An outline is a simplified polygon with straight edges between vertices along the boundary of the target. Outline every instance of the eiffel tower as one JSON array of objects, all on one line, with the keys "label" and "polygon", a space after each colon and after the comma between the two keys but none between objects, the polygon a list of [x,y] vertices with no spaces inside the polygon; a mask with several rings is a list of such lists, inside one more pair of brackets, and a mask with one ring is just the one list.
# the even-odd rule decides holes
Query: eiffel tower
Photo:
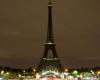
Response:
[{"label": "eiffel tower", "polygon": [[63,72],[63,68],[62,64],[61,64],[58,56],[56,50],[55,46],[56,46],[55,42],[54,41],[53,29],[52,22],[52,4],[50,0],[49,0],[48,7],[48,24],[47,39],[45,45],[44,43],[45,47],[43,57],[42,57],[38,66],[36,70],[36,72],[41,73],[44,71],[54,70],[55,71],[59,72]]}]

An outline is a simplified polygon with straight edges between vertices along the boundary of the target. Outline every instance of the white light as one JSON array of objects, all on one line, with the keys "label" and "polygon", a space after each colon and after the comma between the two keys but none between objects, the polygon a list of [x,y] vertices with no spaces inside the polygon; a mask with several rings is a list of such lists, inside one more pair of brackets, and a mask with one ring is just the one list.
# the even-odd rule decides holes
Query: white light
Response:
[{"label": "white light", "polygon": [[1,74],[4,74],[4,71],[2,69]]},{"label": "white light", "polygon": [[0,78],[0,80],[3,80],[3,78]]},{"label": "white light", "polygon": [[8,75],[9,75],[9,72],[5,73]]}]

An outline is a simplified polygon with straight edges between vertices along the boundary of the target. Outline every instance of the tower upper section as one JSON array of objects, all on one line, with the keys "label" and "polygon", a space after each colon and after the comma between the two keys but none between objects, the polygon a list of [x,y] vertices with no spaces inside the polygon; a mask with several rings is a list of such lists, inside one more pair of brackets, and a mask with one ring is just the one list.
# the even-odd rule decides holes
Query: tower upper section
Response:
[{"label": "tower upper section", "polygon": [[45,43],[54,43],[54,37],[53,32],[52,19],[52,4],[51,0],[49,0],[48,7],[48,27],[47,38],[47,42]]}]

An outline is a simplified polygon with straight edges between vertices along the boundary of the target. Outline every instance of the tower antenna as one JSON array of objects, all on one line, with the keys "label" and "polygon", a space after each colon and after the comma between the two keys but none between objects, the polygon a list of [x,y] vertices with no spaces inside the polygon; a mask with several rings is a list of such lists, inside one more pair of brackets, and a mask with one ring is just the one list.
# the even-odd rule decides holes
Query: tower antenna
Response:
[{"label": "tower antenna", "polygon": [[52,6],[52,2],[53,1],[49,0],[48,6]]},{"label": "tower antenna", "polygon": [[51,2],[51,0],[48,1]]}]

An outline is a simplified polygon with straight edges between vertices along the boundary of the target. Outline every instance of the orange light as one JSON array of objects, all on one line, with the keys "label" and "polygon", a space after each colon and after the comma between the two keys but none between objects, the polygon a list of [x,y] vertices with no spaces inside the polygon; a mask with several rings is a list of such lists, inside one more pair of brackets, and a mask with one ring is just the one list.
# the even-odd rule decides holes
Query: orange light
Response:
[{"label": "orange light", "polygon": [[100,75],[100,71],[97,71],[97,74]]},{"label": "orange light", "polygon": [[65,72],[68,72],[68,69],[65,69]]}]

